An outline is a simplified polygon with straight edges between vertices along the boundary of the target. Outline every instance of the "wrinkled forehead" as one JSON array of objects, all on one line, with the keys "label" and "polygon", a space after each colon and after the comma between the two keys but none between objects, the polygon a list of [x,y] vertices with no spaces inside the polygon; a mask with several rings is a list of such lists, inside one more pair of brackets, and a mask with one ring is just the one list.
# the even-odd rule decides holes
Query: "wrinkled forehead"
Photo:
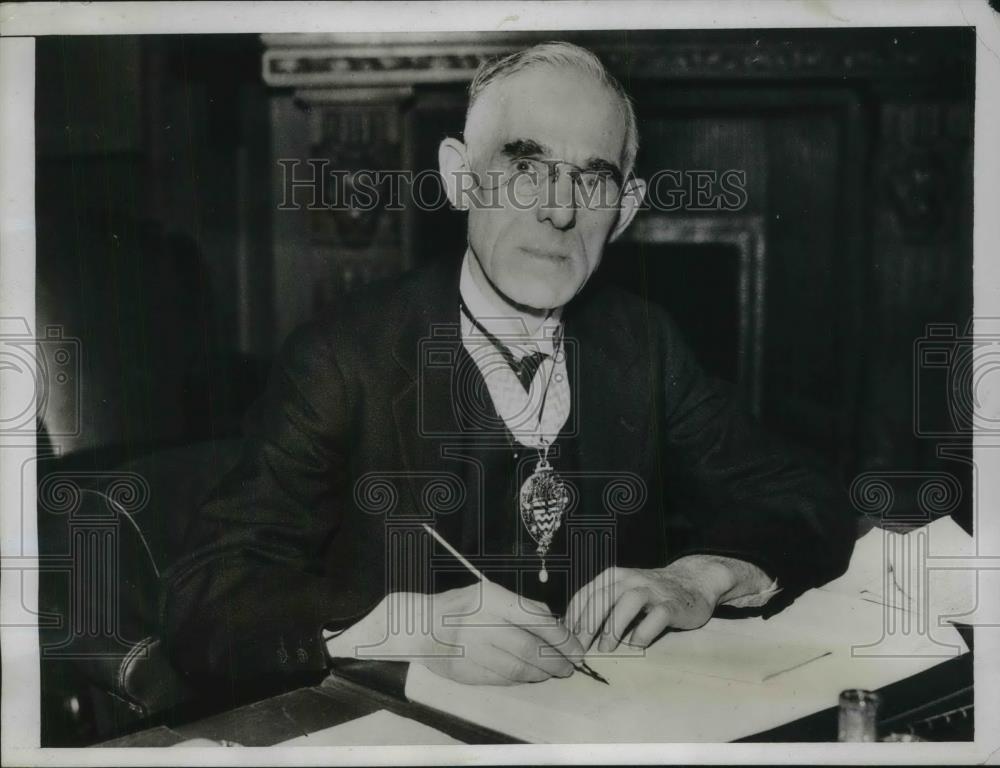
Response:
[{"label": "wrinkled forehead", "polygon": [[514,141],[532,141],[551,150],[557,159],[578,163],[588,158],[601,157],[618,164],[622,163],[626,137],[625,117],[621,100],[615,92],[589,74],[572,68],[537,65],[493,83],[482,91],[469,114],[466,126],[466,139],[474,156],[485,162],[495,158],[504,146]]}]

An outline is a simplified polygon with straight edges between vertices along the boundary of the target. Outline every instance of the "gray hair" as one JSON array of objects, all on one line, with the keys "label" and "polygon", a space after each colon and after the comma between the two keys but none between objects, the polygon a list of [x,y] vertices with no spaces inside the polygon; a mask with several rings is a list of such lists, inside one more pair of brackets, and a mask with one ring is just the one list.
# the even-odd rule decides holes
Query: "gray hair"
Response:
[{"label": "gray hair", "polygon": [[623,152],[623,171],[626,176],[632,171],[639,145],[637,122],[632,101],[622,85],[606,68],[599,58],[588,50],[568,42],[551,41],[538,44],[506,56],[484,62],[477,71],[469,87],[469,97],[465,120],[467,132],[469,125],[469,117],[483,92],[491,85],[533,66],[542,65],[570,67],[589,75],[612,91],[619,99],[626,132],[625,144]]}]

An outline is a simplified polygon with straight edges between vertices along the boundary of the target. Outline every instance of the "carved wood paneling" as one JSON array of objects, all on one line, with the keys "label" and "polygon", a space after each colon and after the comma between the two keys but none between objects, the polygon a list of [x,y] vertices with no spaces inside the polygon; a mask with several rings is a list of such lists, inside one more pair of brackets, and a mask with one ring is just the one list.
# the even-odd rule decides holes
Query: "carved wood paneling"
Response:
[{"label": "carved wood paneling", "polygon": [[599,54],[612,69],[632,77],[671,79],[911,78],[951,71],[959,72],[971,66],[969,49],[918,31],[859,30],[847,35],[820,30],[790,31],[761,30],[750,43],[746,34],[662,31],[608,33],[481,33],[362,35],[264,35],[263,79],[272,86],[358,86],[467,81],[482,61],[555,37],[582,43]]},{"label": "carved wood paneling", "polygon": [[870,264],[871,304],[867,334],[867,358],[870,363],[864,373],[862,410],[859,418],[861,467],[868,469],[923,467],[938,468],[941,464],[936,455],[939,440],[922,439],[917,433],[919,418],[946,423],[950,393],[943,385],[935,392],[926,386],[917,401],[918,378],[934,373],[923,370],[915,358],[919,342],[932,323],[956,326],[955,346],[963,343],[960,337],[972,313],[971,198],[971,108],[967,102],[892,100],[879,105],[879,135],[873,171],[874,201],[871,212],[872,255]]},{"label": "carved wood paneling", "polygon": [[726,244],[734,246],[739,252],[738,284],[739,312],[737,376],[754,413],[760,413],[763,375],[763,354],[766,276],[766,248],[762,216],[698,216],[656,215],[648,212],[637,219],[623,236],[623,241],[644,244]]}]

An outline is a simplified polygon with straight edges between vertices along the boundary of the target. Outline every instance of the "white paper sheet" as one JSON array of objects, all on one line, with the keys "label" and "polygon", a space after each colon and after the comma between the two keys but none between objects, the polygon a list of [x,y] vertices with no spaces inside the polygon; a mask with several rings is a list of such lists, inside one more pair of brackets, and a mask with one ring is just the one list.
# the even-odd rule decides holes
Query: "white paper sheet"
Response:
[{"label": "white paper sheet", "polygon": [[670,632],[646,651],[622,644],[613,654],[588,654],[588,662],[595,668],[617,670],[626,664],[631,665],[642,664],[645,669],[655,667],[738,682],[761,683],[781,673],[808,663],[831,653],[830,646],[821,642],[797,642],[787,639],[780,640],[752,631],[745,621],[718,621],[697,632]]},{"label": "white paper sheet", "polygon": [[949,619],[958,619],[974,612],[977,605],[976,572],[972,565],[975,552],[974,540],[949,517],[943,517],[928,525],[903,534],[877,528],[871,530],[857,542],[849,569],[843,576],[824,586],[822,590],[877,603],[904,614],[909,614],[908,621],[934,629]]},{"label": "white paper sheet", "polygon": [[[903,610],[897,600],[883,599],[884,571],[888,561],[914,581],[901,585],[921,596],[918,568],[905,558],[912,541],[933,554],[952,555],[966,546],[968,537],[948,520],[930,525],[923,535],[887,547],[881,530],[869,534],[858,543],[848,575],[825,588],[812,590],[771,619],[711,620],[703,629],[666,635],[641,658],[630,657],[629,648],[605,657],[593,656],[589,664],[612,683],[608,687],[581,674],[537,684],[506,687],[467,686],[439,677],[419,664],[411,665],[405,690],[409,698],[527,741],[549,743],[730,741],[757,733],[837,704],[840,691],[849,688],[877,689],[917,673],[968,650],[955,628],[930,619],[942,616],[943,606],[961,606],[968,596],[962,583],[947,584],[927,610]],[[862,592],[878,587],[877,600]]]},{"label": "white paper sheet", "polygon": [[[941,649],[931,637],[911,634],[885,637],[881,606],[814,590],[774,620],[741,620],[740,634],[755,634],[780,646],[806,626],[828,654],[755,683],[687,671],[657,662],[667,655],[654,646],[647,658],[594,658],[590,665],[612,683],[608,687],[581,674],[537,684],[506,687],[467,686],[444,679],[416,664],[410,667],[406,690],[408,698],[531,742],[563,743],[689,741],[728,741],[757,733],[836,704],[840,691],[846,688],[877,688],[929,668],[965,649],[955,629],[941,630],[951,644]],[[707,629],[691,631],[692,640],[726,634],[717,631],[722,620],[712,620]]]}]

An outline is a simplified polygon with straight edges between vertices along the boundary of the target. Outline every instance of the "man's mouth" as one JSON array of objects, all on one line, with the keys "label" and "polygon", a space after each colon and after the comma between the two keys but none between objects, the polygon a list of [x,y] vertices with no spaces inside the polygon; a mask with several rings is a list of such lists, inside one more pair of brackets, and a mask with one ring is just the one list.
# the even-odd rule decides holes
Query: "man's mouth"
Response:
[{"label": "man's mouth", "polygon": [[531,256],[544,260],[560,263],[566,261],[570,258],[569,254],[559,250],[530,247],[522,247],[521,250]]}]

